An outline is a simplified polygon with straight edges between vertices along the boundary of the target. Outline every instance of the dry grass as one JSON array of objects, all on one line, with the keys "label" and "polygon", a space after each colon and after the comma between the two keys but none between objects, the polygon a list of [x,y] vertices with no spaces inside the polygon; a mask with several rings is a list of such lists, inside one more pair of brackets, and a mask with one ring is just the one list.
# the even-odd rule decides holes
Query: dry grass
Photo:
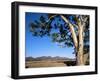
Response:
[{"label": "dry grass", "polygon": [[[67,61],[55,60],[56,61],[52,60],[54,61],[48,60],[43,61],[45,60],[41,61],[26,61],[25,67],[27,68],[31,68],[42,67],[56,67],[67,66],[68,63],[70,66],[72,62]],[[74,63],[75,63],[75,62],[74,61]]]}]

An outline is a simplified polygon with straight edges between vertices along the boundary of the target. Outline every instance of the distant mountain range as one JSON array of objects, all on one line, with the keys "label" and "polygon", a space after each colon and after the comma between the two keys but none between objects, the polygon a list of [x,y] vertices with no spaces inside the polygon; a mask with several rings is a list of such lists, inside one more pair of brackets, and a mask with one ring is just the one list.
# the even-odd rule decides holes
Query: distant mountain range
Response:
[{"label": "distant mountain range", "polygon": [[70,58],[57,56],[54,57],[50,56],[43,56],[39,57],[26,57],[25,60],[28,61],[36,61],[49,60],[66,60],[71,61],[76,60],[74,58]]}]

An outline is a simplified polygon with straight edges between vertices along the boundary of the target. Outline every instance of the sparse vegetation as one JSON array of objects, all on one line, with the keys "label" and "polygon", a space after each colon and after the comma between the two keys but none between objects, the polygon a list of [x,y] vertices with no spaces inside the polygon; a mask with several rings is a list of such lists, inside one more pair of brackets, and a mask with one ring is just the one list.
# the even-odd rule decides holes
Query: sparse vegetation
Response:
[{"label": "sparse vegetation", "polygon": [[[77,64],[76,65],[76,60],[74,57],[73,59],[71,58],[62,57],[56,56],[57,57],[46,56],[42,56],[40,57],[35,57],[37,58],[30,57],[26,57],[26,61],[25,66],[27,68],[35,68],[39,67],[37,68],[42,67],[61,67],[72,66],[76,66]],[[89,54],[84,54],[84,63],[85,65],[89,65]]]},{"label": "sparse vegetation", "polygon": [[31,57],[26,57],[26,65],[25,63],[26,67],[26,68],[30,68],[43,67],[55,67],[68,66],[75,66],[76,64],[75,59],[71,59],[69,58],[56,56],[56,57],[47,56],[44,56],[35,58]]}]

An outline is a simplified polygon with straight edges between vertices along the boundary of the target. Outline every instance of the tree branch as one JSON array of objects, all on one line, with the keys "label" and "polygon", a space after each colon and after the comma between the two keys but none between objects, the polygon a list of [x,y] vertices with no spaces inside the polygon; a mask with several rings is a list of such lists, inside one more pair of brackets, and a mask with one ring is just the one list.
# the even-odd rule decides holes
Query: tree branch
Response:
[{"label": "tree branch", "polygon": [[72,24],[72,25],[78,29],[78,26],[76,24]]},{"label": "tree branch", "polygon": [[69,24],[70,30],[72,34],[72,39],[73,37],[74,44],[77,49],[78,45],[78,42],[76,34],[73,26],[69,21],[67,18],[62,15],[60,15],[63,20],[67,23]]},{"label": "tree branch", "polygon": [[87,23],[88,18],[87,16],[84,20],[83,26],[84,28],[86,21]]},{"label": "tree branch", "polygon": [[48,20],[47,22],[51,21],[50,20],[56,16],[57,15],[52,15]]},{"label": "tree branch", "polygon": [[45,28],[47,24],[46,23],[48,22],[57,15],[52,15],[47,21],[47,22],[43,23],[39,22],[40,24],[40,26],[45,26]]}]

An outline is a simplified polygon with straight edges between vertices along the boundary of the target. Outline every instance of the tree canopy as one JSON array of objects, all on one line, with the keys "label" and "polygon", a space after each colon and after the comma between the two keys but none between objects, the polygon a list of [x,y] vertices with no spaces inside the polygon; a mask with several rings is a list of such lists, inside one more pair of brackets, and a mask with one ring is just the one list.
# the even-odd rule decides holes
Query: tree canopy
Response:
[{"label": "tree canopy", "polygon": [[[74,28],[74,30],[77,40],[78,43],[79,41],[79,33],[78,29],[79,30],[78,26],[79,22],[82,24],[84,24],[83,34],[84,40],[83,39],[84,45],[84,52],[89,52],[89,16],[87,15],[80,15],[64,14],[46,14],[44,17],[41,13],[40,19],[39,17],[39,20],[37,20],[30,22],[30,31],[31,31],[33,36],[40,37],[49,36],[52,40],[52,42],[55,42],[59,44],[60,46],[64,47],[68,46],[66,47],[75,47],[74,41],[75,42],[73,39],[71,29],[70,31],[70,26],[71,24]],[[67,20],[67,24],[64,20],[64,16]],[[85,20],[86,18],[86,22]]]}]

